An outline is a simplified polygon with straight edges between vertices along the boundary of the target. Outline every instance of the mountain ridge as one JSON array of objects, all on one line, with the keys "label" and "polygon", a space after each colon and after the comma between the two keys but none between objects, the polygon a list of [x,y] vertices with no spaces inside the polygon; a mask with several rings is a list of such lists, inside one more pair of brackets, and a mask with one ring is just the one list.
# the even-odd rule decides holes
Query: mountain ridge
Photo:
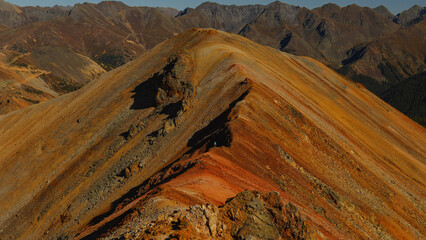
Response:
[{"label": "mountain ridge", "polygon": [[[145,234],[153,236],[169,226],[168,215],[197,204],[221,205],[245,189],[279,193],[284,204],[291,203],[325,239],[357,239],[361,237],[403,237],[417,239],[423,237],[421,202],[424,195],[424,164],[426,134],[423,128],[360,86],[351,82],[319,62],[310,58],[296,56],[260,45],[240,36],[211,29],[192,29],[167,40],[139,58],[105,74],[76,91],[49,101],[0,116],[0,149],[4,153],[0,158],[0,176],[4,179],[14,179],[12,188],[5,186],[7,181],[0,181],[0,186],[7,194],[1,194],[0,238],[80,238],[109,237],[138,238]],[[238,212],[238,203],[233,218],[250,225],[250,218]],[[158,231],[147,232],[152,221],[161,221],[166,218]],[[203,228],[200,236],[212,236],[208,228]],[[230,228],[233,221],[221,221]],[[186,228],[175,233],[182,237]],[[224,231],[225,237],[232,233]]]},{"label": "mountain ridge", "polygon": [[[418,66],[420,62],[410,63],[409,71],[396,62],[403,61],[404,54],[383,57],[397,59],[384,61],[378,56],[374,56],[377,62],[363,69],[354,68],[352,64],[346,64],[349,58],[354,59],[351,54],[358,51],[358,45],[373,44],[383,49],[388,48],[386,37],[404,29],[398,29],[397,21],[390,18],[386,8],[371,9],[354,5],[343,7],[333,4],[328,4],[311,10],[282,3],[278,1],[265,5],[230,6],[206,2],[194,9],[181,12],[175,15],[162,9],[134,7],[130,7],[120,2],[104,2],[97,4],[78,4],[71,8],[56,6],[52,8],[18,7],[5,3],[9,9],[19,9],[18,16],[15,10],[11,11],[14,21],[9,23],[7,19],[10,14],[6,11],[0,23],[16,27],[3,29],[3,37],[0,36],[4,49],[25,52],[31,51],[43,45],[58,46],[88,57],[108,71],[129,61],[170,37],[191,27],[212,27],[242,35],[263,44],[294,54],[314,57],[353,79],[362,83],[379,96],[386,89],[422,71]],[[410,26],[421,24],[421,10],[417,5],[398,16],[407,16],[405,22],[413,22]],[[24,106],[43,100],[42,96],[33,95],[17,90],[25,95],[19,101],[25,102]],[[66,92],[80,87],[82,85],[66,82],[59,92]],[[421,54],[408,46],[403,49],[410,55]],[[1,107],[3,112],[20,106],[13,105]],[[358,32],[359,38],[350,37],[352,32]],[[369,61],[369,59],[355,59],[359,62]],[[417,37],[408,41],[420,41]],[[397,51],[401,52],[401,46],[393,45],[398,47]],[[52,80],[42,78],[46,83]],[[369,22],[362,26],[361,22]],[[43,89],[35,89],[44,93]],[[385,55],[390,53],[386,50]],[[56,79],[60,79],[54,74]]]},{"label": "mountain ridge", "polygon": [[[423,51],[416,50],[421,40],[416,36],[424,34],[425,29],[421,28],[424,8],[416,6],[393,17],[389,15],[389,11],[383,7],[372,9],[351,5],[343,7],[333,4],[329,4],[310,10],[306,8],[293,6],[276,1],[268,5],[247,5],[243,6],[223,5],[207,2],[194,9],[187,9],[180,12],[158,8],[131,7],[119,2],[102,2],[98,4],[80,4],[70,8],[57,6],[52,8],[18,7],[8,4],[10,11],[4,11],[0,23],[10,27],[0,29],[0,39],[3,44],[2,48],[7,51],[27,52],[32,51],[44,45],[50,45],[88,57],[103,68],[108,71],[134,59],[168,38],[192,27],[211,27],[239,34],[263,44],[294,54],[313,57],[327,64],[353,80],[361,83],[378,96],[384,91],[414,75],[421,73],[425,64],[418,60]],[[45,91],[39,87],[35,89],[44,93],[38,95],[17,89],[23,95],[16,100],[24,104],[4,105],[0,107],[5,112],[45,100]],[[62,93],[72,91],[82,86],[74,82],[65,81],[64,86],[51,90]],[[407,26],[412,32],[407,32],[407,41],[417,43],[403,46],[394,43],[398,34],[404,33]],[[40,78],[50,89],[53,81],[49,78]],[[370,51],[363,55],[363,47],[367,50],[373,47],[383,52]],[[54,74],[54,86],[61,77]],[[359,36],[356,38],[351,37],[354,32]],[[3,90],[13,95],[12,90]],[[13,22],[6,20],[12,16]],[[395,55],[391,48],[395,48]],[[393,39],[391,44],[388,38]],[[402,64],[406,59],[410,60]]]}]

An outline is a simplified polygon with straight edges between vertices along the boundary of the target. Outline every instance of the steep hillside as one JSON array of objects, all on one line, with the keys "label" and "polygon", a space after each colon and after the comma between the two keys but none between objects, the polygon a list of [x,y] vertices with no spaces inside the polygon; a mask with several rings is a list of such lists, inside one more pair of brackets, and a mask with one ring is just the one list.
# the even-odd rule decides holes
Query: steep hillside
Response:
[{"label": "steep hillside", "polygon": [[354,80],[362,83],[372,92],[379,95],[391,87],[403,81],[407,78],[426,71],[425,58],[426,54],[425,41],[424,37],[426,34],[426,20],[421,21],[421,22],[399,30],[391,34],[379,38],[373,41],[358,45],[348,51],[347,58],[342,62],[345,64],[339,71]]},{"label": "steep hillside", "polygon": [[34,104],[49,100],[63,94],[77,90],[91,80],[105,72],[102,68],[90,59],[65,48],[44,46],[27,53],[22,53],[11,50],[0,50],[0,88],[0,114],[2,114]]},{"label": "steep hillside", "polygon": [[4,25],[11,28],[15,27],[19,27],[25,25],[36,22],[47,21],[54,18],[58,17],[62,17],[68,15],[69,9],[68,7],[57,6],[51,7],[19,7],[9,3],[3,0],[0,0],[0,22]]},{"label": "steep hillside", "polygon": [[373,9],[353,5],[342,7],[331,3],[312,10],[282,3],[277,1],[267,5],[247,5],[243,6],[225,5],[209,2],[204,3],[194,9],[188,8],[178,13],[173,9],[162,8],[130,7],[118,1],[105,1],[98,4],[85,3],[76,5],[71,8],[56,6],[52,8],[19,7],[0,1],[0,23],[13,29],[0,27],[0,45],[4,50],[24,53],[34,51],[40,47],[49,46],[73,51],[77,54],[86,56],[108,71],[129,62],[165,40],[187,29],[194,27],[208,27],[239,34],[259,43],[298,55],[313,57],[354,80],[361,83],[378,96],[385,91],[411,76],[421,73],[425,69],[424,56],[424,7],[414,6],[394,17],[383,5]]},{"label": "steep hillside", "polygon": [[425,130],[359,85],[355,84],[313,59],[295,56],[256,44],[242,37],[210,29],[192,29],[164,42],[136,60],[101,76],[77,91],[0,117],[0,239],[92,239],[104,237],[108,239],[181,238],[193,234],[200,238],[220,237],[225,239],[258,237],[275,239],[282,237],[327,239],[421,239],[425,237],[424,219],[426,138]]},{"label": "steep hillside", "polygon": [[[374,39],[397,30],[399,26],[378,12],[369,8],[363,8],[356,5],[351,5],[342,8],[334,4],[328,4],[314,10],[298,7],[276,1],[266,6],[259,5],[239,6],[226,6],[208,2],[202,4],[195,9],[186,13],[182,12],[177,19],[190,26],[197,27],[209,27],[239,34],[259,43],[300,55],[305,55],[314,57],[332,65],[339,66],[344,59],[346,51],[357,44]],[[352,37],[355,32],[357,37]]]},{"label": "steep hillside", "polygon": [[[423,16],[424,8],[417,6],[394,16],[383,6],[372,9],[355,5],[343,7],[333,4],[327,4],[321,7],[311,10],[286,4],[277,1],[265,6],[254,5],[241,7],[231,6],[224,6],[207,2],[194,9],[181,12],[177,19],[193,26],[214,28],[237,33],[261,44],[299,55],[312,57],[332,67],[353,80],[364,84],[369,90],[378,95],[407,78],[423,72],[425,67],[424,26]],[[241,29],[241,21],[245,21],[244,25]],[[241,18],[232,17],[234,13]],[[417,108],[422,106],[406,106]],[[225,19],[228,25],[224,24]]]},{"label": "steep hillside", "polygon": [[[0,78],[2,90],[0,109],[0,114],[4,113],[53,98],[60,94],[74,91],[104,72],[125,64],[154,46],[184,29],[171,17],[156,8],[131,8],[120,2],[102,2],[98,4],[77,4],[72,9],[68,9],[65,17],[57,16],[49,20],[42,18],[30,18],[34,21],[22,23],[20,27],[0,29],[0,47],[5,52],[12,52],[16,59],[20,58],[19,69],[15,67],[13,71],[19,71],[19,77],[9,78]],[[21,9],[23,15],[30,8],[21,8],[8,4],[8,8],[2,7],[10,12]],[[21,84],[24,82],[30,82],[36,79],[39,84],[31,86],[31,94],[24,90],[28,87]],[[41,11],[55,11],[56,7],[47,9],[37,8]],[[8,21],[0,19],[1,23],[8,24]],[[24,71],[31,74],[20,74]],[[10,65],[6,61],[3,65]]]}]

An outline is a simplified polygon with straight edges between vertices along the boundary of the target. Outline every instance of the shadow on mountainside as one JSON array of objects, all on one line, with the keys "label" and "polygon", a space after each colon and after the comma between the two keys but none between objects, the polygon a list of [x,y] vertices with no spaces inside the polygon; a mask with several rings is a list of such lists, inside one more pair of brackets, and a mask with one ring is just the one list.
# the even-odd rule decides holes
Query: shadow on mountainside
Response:
[{"label": "shadow on mountainside", "polygon": [[157,75],[159,74],[154,74],[147,80],[138,85],[132,92],[133,93],[132,98],[135,100],[130,108],[135,110],[139,110],[148,108],[152,107],[156,107],[156,99],[158,84],[161,80],[161,76]]}]

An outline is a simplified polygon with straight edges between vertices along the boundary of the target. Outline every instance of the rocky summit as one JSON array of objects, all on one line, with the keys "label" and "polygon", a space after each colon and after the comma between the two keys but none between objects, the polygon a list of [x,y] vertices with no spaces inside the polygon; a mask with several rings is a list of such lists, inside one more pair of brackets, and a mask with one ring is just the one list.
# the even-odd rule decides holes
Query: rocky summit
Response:
[{"label": "rocky summit", "polygon": [[0,239],[421,239],[425,238],[426,130],[377,97],[360,84],[352,82],[320,62],[309,57],[297,56],[258,44],[241,36],[212,29],[194,28],[170,38],[129,63],[101,75],[74,92],[0,116]]}]

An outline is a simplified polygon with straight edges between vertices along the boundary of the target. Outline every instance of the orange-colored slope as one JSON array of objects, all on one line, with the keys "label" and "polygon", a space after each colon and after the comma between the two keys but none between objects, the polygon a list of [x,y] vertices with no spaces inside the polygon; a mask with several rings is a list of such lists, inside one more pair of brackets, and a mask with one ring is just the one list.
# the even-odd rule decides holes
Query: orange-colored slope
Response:
[{"label": "orange-colored slope", "polygon": [[[154,197],[168,201],[168,209],[207,202],[220,204],[245,188],[265,191],[280,191],[284,200],[294,203],[325,237],[337,239],[381,239],[391,238],[419,239],[425,236],[424,220],[426,135],[425,130],[360,86],[352,83],[320,63],[308,58],[294,56],[256,44],[242,37],[213,30],[193,29],[161,44],[146,55],[99,78],[77,92],[0,117],[0,236],[16,238],[55,238],[61,236],[95,237],[121,228],[131,221],[133,210],[140,212]],[[180,81],[186,81],[183,86],[193,85],[194,92],[178,91],[164,101],[170,105],[150,105],[150,91],[157,91],[157,85],[150,85],[154,81],[161,81],[168,71],[169,87]],[[176,103],[183,103],[181,111],[174,114]],[[178,64],[170,65],[173,56],[177,56]],[[161,90],[155,98],[161,99]]]}]

